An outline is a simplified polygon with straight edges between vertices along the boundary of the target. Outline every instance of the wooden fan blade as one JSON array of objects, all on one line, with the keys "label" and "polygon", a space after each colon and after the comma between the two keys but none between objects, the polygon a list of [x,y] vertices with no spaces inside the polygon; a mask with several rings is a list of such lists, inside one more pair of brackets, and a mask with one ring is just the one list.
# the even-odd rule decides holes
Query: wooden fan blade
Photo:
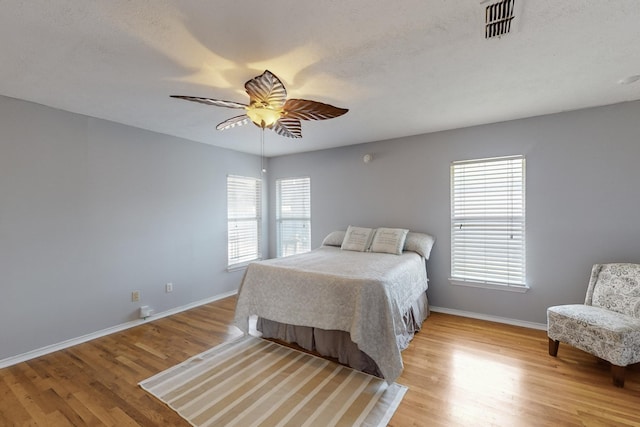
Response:
[{"label": "wooden fan blade", "polygon": [[288,99],[284,106],[286,117],[304,120],[322,120],[334,118],[342,115],[349,111],[347,109],[341,108],[315,101],[300,99]]},{"label": "wooden fan blade", "polygon": [[301,127],[301,122],[297,119],[281,118],[272,125],[271,129],[279,135],[291,138],[302,138]]},{"label": "wooden fan blade", "polygon": [[217,125],[216,128],[218,130],[225,130],[236,126],[240,126],[246,124],[250,121],[249,117],[245,114],[238,116],[226,120]]},{"label": "wooden fan blade", "polygon": [[263,74],[250,80],[245,83],[245,88],[250,98],[250,105],[257,104],[264,106],[269,106],[275,109],[279,109],[284,105],[287,94],[286,90],[282,82],[272,73],[268,70],[265,70]]},{"label": "wooden fan blade", "polygon": [[170,97],[175,98],[196,102],[208,105],[230,108],[244,109],[247,105],[231,101],[220,100],[208,98],[196,97],[188,96],[170,95]]}]

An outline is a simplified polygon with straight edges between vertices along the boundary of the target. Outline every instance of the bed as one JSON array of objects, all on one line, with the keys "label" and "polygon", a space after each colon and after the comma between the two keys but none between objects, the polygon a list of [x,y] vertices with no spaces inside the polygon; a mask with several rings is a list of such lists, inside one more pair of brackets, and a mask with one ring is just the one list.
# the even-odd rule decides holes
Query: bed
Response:
[{"label": "bed", "polygon": [[[296,343],[305,349],[333,358],[354,368],[380,376],[392,383],[401,373],[403,366],[400,352],[405,348],[428,314],[426,261],[434,241],[430,235],[400,229],[370,229],[350,226],[348,230],[331,233],[323,242],[322,246],[307,253],[252,263],[247,267],[239,289],[234,323],[247,334],[250,316],[258,315],[257,327],[265,337]],[[402,239],[384,239],[384,231],[398,233]]]}]

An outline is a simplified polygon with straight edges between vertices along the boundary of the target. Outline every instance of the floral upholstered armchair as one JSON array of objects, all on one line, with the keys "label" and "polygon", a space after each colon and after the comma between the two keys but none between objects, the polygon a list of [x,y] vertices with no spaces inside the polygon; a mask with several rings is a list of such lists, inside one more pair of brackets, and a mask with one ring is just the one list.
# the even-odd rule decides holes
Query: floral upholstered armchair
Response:
[{"label": "floral upholstered armchair", "polygon": [[640,264],[622,263],[612,263],[610,264],[597,264],[593,266],[584,304],[564,305],[549,307],[547,311],[547,320],[549,343],[549,354],[556,357],[560,341],[566,343],[610,362],[613,382],[618,387],[624,387],[625,366],[640,362]]}]

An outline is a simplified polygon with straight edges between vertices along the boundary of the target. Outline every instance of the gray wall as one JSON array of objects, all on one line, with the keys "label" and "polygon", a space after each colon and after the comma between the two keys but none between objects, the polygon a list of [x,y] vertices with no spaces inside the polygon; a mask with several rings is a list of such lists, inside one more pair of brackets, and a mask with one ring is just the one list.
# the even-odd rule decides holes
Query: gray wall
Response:
[{"label": "gray wall", "polygon": [[[540,323],[545,323],[545,310],[548,305],[582,301],[592,263],[622,261],[640,262],[640,228],[637,221],[640,204],[640,103],[636,102],[477,127],[276,158],[268,164],[269,232],[265,243],[275,255],[274,191],[276,178],[310,175],[312,188],[312,241],[315,248],[329,232],[350,225],[404,227],[433,234],[438,238],[429,265],[431,304],[442,307]],[[236,290],[243,271],[226,273],[226,174],[259,176],[260,158],[141,130],[0,96],[0,360],[137,319],[139,305],[149,305],[158,313]],[[527,252],[529,292],[524,294],[449,286],[449,162],[456,160],[523,153],[527,159]],[[142,302],[130,302],[131,290],[142,290]],[[165,282],[174,282],[174,293],[164,293]],[[361,159],[368,152],[375,156],[368,166]]]},{"label": "gray wall", "polygon": [[[437,238],[428,266],[430,281],[429,300],[435,306],[538,323],[546,323],[546,306],[583,301],[592,264],[604,262],[640,262],[640,102],[635,102],[495,124],[275,158],[270,161],[271,188],[275,179],[290,176],[310,176],[312,191],[312,247],[317,247],[330,231],[344,229],[349,225],[403,227],[432,234]],[[523,294],[449,285],[450,262],[449,169],[451,161],[509,155],[522,154],[526,155],[527,195],[527,280],[531,290]],[[271,208],[271,255],[275,254],[274,216]],[[373,162],[364,165],[362,158],[365,153],[373,153]],[[275,207],[272,191],[271,206]]]},{"label": "gray wall", "polygon": [[[137,319],[139,305],[150,305],[157,313],[236,290],[243,271],[227,273],[226,175],[260,176],[260,161],[258,157],[175,138],[0,96],[0,360]],[[142,291],[141,303],[130,302],[133,289]],[[174,283],[174,293],[164,293],[164,284]]]}]

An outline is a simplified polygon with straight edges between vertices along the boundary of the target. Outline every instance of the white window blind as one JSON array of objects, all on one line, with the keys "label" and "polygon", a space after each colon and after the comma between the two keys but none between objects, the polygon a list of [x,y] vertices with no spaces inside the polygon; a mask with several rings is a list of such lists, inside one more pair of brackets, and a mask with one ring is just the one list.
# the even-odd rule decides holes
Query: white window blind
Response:
[{"label": "white window blind", "polygon": [[310,184],[310,178],[306,177],[302,178],[292,178],[280,179],[276,181],[276,186],[277,208],[276,214],[277,230],[277,256],[281,257],[310,251],[311,237]]},{"label": "white window blind", "polygon": [[227,180],[228,233],[228,267],[239,266],[261,258],[261,180],[254,178],[228,175]]},{"label": "white window blind", "polygon": [[451,166],[451,258],[452,282],[465,282],[469,284],[496,285],[509,287],[526,288],[525,272],[525,160],[523,156],[506,157],[453,162]]}]

